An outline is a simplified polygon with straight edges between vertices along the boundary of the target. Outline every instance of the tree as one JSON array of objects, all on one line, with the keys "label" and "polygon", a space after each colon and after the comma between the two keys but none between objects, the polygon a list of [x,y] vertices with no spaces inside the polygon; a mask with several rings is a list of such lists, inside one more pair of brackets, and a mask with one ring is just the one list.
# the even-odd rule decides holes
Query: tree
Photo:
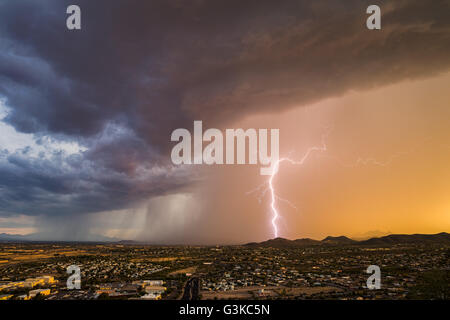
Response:
[{"label": "tree", "polygon": [[101,293],[98,297],[97,299],[100,300],[109,300],[110,298],[108,294],[106,293]]},{"label": "tree", "polygon": [[416,286],[412,288],[411,292],[409,293],[408,298],[413,299],[442,300],[446,300],[450,299],[450,270],[432,270],[423,273],[422,275],[417,278]]}]

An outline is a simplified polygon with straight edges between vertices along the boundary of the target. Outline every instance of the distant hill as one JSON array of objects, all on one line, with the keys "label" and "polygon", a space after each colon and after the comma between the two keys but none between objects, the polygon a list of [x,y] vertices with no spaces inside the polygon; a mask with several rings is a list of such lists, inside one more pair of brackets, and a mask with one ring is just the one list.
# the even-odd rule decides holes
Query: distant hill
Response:
[{"label": "distant hill", "polygon": [[340,245],[345,244],[353,244],[358,242],[358,241],[351,239],[345,236],[341,236],[335,237],[329,236],[327,237],[321,241],[321,243],[332,244]]},{"label": "distant hill", "polygon": [[320,241],[307,238],[302,239],[290,240],[283,238],[278,237],[280,238],[271,239],[263,242],[258,243],[254,243],[256,242],[246,244],[245,246],[256,247],[272,247],[276,248],[289,247],[298,247],[305,246],[316,245],[320,244]]},{"label": "distant hill", "polygon": [[17,242],[36,241],[56,241],[79,242],[116,242],[120,240],[118,239],[90,233],[86,235],[79,239],[75,238],[58,238],[51,234],[47,233],[35,233],[24,235],[0,233],[0,241],[8,241],[12,242],[17,241]]},{"label": "distant hill", "polygon": [[407,243],[450,243],[450,234],[443,232],[436,234],[414,234],[410,235],[400,234],[395,234],[376,238],[372,238],[364,241],[360,241],[359,244],[368,245],[387,245]]},{"label": "distant hill", "polygon": [[[336,236],[338,237],[329,236],[321,240],[317,240],[306,238],[291,240],[279,237],[274,239],[267,240],[259,243],[255,242],[244,244],[244,246],[251,247],[261,247],[288,248],[324,245],[356,245],[379,246],[388,246],[398,244],[418,243],[431,244],[450,244],[450,234],[443,232],[436,234],[414,234],[410,235],[404,234],[394,234],[380,237],[376,237],[366,240],[360,241],[354,240],[344,236]],[[25,235],[0,233],[0,242],[22,242],[31,241],[56,242],[60,241],[71,242],[109,242],[123,244],[145,244],[142,242],[131,240],[124,240],[93,234],[84,235],[82,239],[62,239],[53,237],[51,234],[43,233],[36,233]]]},{"label": "distant hill", "polygon": [[26,240],[25,236],[17,234],[14,234],[0,233],[0,241],[24,241]]},{"label": "distant hill", "polygon": [[300,247],[316,245],[374,245],[378,246],[389,245],[415,243],[428,243],[426,244],[441,243],[450,244],[450,234],[444,232],[436,234],[432,234],[394,235],[390,235],[381,237],[373,238],[367,240],[361,241],[354,240],[344,236],[333,237],[329,236],[320,241],[307,238],[305,239],[301,239],[291,240],[283,238],[278,238],[272,239],[258,243],[254,242],[245,244],[244,246],[253,247],[262,247],[285,248]]},{"label": "distant hill", "polygon": [[133,240],[121,240],[117,242],[118,244],[131,245],[142,244],[142,242]]},{"label": "distant hill", "polygon": [[304,238],[300,239],[293,240],[293,242],[297,245],[303,246],[312,245],[317,245],[321,243],[320,241],[308,238]]}]

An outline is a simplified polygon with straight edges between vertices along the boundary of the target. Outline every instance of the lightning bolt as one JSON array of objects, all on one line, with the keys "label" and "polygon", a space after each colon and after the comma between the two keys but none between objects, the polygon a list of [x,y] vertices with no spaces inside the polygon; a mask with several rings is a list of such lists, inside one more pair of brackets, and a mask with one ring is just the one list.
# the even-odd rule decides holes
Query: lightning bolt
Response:
[{"label": "lightning bolt", "polygon": [[296,209],[296,207],[287,200],[281,198],[276,195],[275,190],[273,183],[274,179],[279,171],[280,164],[284,162],[288,162],[295,165],[303,165],[311,155],[315,152],[325,152],[327,149],[325,142],[324,137],[322,137],[322,146],[318,147],[310,147],[300,159],[296,161],[286,157],[278,160],[275,164],[273,168],[272,173],[268,181],[268,189],[270,190],[271,200],[271,205],[272,217],[271,222],[273,230],[274,237],[277,238],[278,236],[278,227],[276,222],[279,216],[279,214],[276,205],[276,200],[279,199],[288,203]]},{"label": "lightning bolt", "polygon": [[[278,196],[275,191],[274,180],[279,170],[282,163],[285,162],[296,165],[303,165],[310,157],[314,153],[327,151],[327,146],[325,142],[329,132],[322,136],[322,142],[321,146],[310,147],[299,160],[294,160],[289,157],[284,157],[278,160],[273,166],[272,173],[267,181],[251,191],[246,193],[249,194],[257,192],[259,194],[258,198],[258,202],[261,203],[267,192],[270,192],[270,206],[272,215],[271,222],[274,237],[277,238],[279,234],[277,221],[280,216],[277,207],[277,200],[285,202],[295,209],[298,209],[291,202]],[[338,157],[332,156],[322,156],[326,158],[333,159],[340,166],[348,168],[354,168],[363,165],[368,165],[381,166],[385,167],[391,164],[395,159],[413,152],[415,148],[410,149],[412,150],[402,152],[398,152],[390,157],[385,161],[380,161],[373,158],[366,158],[358,157],[353,164],[343,163]]]}]

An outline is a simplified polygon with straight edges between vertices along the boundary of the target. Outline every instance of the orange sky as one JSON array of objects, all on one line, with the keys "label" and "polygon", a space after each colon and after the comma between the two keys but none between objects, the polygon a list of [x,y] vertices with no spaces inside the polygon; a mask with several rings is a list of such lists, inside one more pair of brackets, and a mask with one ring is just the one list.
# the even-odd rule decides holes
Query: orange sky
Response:
[{"label": "orange sky", "polygon": [[[238,122],[226,124],[226,128],[280,128],[280,157],[289,156],[293,159],[299,159],[309,147],[320,145],[324,136],[328,151],[313,153],[302,166],[283,163],[274,181],[277,194],[289,202],[277,200],[280,217],[278,221],[279,236],[292,239],[308,237],[320,239],[330,235],[344,235],[356,238],[364,238],[391,233],[427,233],[450,232],[450,170],[448,165],[450,158],[450,109],[448,105],[449,97],[450,73],[426,79],[407,81],[384,87],[360,92],[350,92],[340,97],[325,100],[306,107],[300,107],[276,114],[250,116]],[[159,196],[130,209],[102,212],[86,216],[92,232],[125,239],[134,239],[159,242],[170,237],[170,243],[224,244],[266,240],[273,237],[269,194],[253,190],[267,181],[268,177],[259,175],[260,165],[200,166],[199,182],[177,193]],[[31,223],[29,227],[43,228],[40,223]],[[2,231],[20,233],[19,229]],[[71,219],[71,225],[77,225],[77,220]],[[67,224],[67,219],[63,217],[61,223]],[[206,121],[204,131],[209,127]]]},{"label": "orange sky", "polygon": [[[450,109],[448,103],[450,99],[450,74],[444,74],[433,78],[416,81],[407,81],[393,85],[363,92],[353,92],[309,106],[277,114],[254,116],[228,126],[235,128],[280,128],[280,156],[291,154],[292,159],[300,158],[309,146],[320,145],[321,138],[329,129],[329,133],[325,139],[328,151],[314,153],[303,166],[283,164],[275,180],[276,189],[280,197],[289,200],[296,209],[281,200],[277,202],[281,217],[279,221],[280,236],[288,238],[298,238],[305,237],[320,238],[330,235],[345,235],[357,237],[387,233],[435,233],[450,230],[450,198],[447,193],[450,188],[450,169],[448,165],[450,158]],[[224,242],[262,240],[272,236],[268,193],[258,202],[259,192],[247,193],[268,179],[259,175],[259,166],[208,167],[209,175],[199,190],[208,201],[201,225],[204,229],[201,236],[207,241],[208,237],[221,238]]]}]

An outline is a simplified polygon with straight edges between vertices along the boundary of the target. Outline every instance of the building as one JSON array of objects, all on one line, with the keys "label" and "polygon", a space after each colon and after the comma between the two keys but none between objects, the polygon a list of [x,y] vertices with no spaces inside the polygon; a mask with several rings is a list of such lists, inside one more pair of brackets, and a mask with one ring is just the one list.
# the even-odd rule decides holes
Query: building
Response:
[{"label": "building", "polygon": [[137,281],[133,281],[132,284],[134,284],[138,285],[142,287],[153,286],[161,286],[165,283],[164,282],[163,280],[139,280]]},{"label": "building", "polygon": [[116,290],[115,289],[111,289],[101,288],[102,289],[98,290],[95,291],[96,295],[106,294],[110,296],[114,295],[116,292]]},{"label": "building", "polygon": [[34,298],[35,297],[39,294],[45,296],[50,295],[51,290],[49,289],[36,289],[34,290],[30,290],[29,293],[30,298]]},{"label": "building", "polygon": [[141,297],[141,299],[150,300],[160,300],[161,298],[161,294],[153,293],[148,293]]},{"label": "building", "polygon": [[161,294],[165,292],[166,288],[162,286],[149,286],[144,288],[145,292],[149,294]]},{"label": "building", "polygon": [[0,285],[0,291],[5,290],[11,290],[25,286],[23,281],[18,281],[16,282],[11,282],[4,284]]},{"label": "building", "polygon": [[24,287],[32,288],[38,285],[51,284],[56,283],[56,282],[53,276],[40,276],[42,277],[30,278],[26,279],[24,282]]},{"label": "building", "polygon": [[44,276],[41,278],[43,278],[45,283],[48,284],[52,284],[56,282],[53,276]]}]

